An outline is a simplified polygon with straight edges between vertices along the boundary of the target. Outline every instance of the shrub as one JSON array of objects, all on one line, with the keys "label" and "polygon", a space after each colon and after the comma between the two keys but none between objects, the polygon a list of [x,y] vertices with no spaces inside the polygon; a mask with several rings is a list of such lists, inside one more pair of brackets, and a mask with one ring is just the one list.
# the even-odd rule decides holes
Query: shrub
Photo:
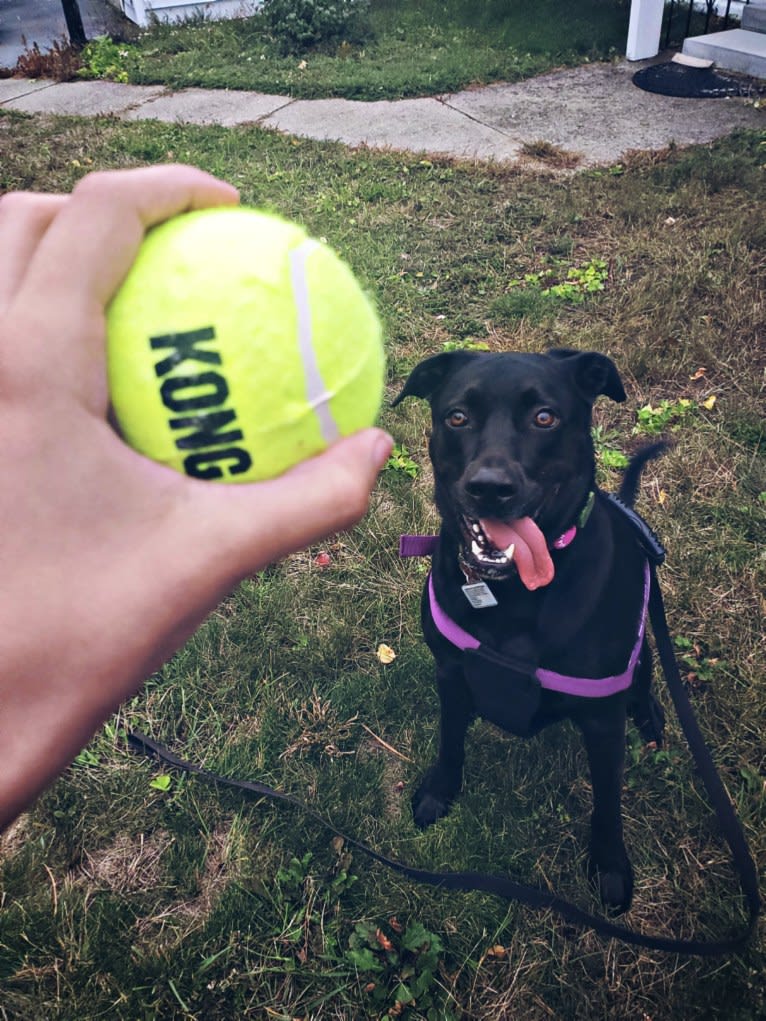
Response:
[{"label": "shrub", "polygon": [[324,47],[344,41],[358,43],[362,42],[369,30],[368,17],[370,0],[263,0],[263,14],[270,31],[285,53],[299,53],[314,48]]}]

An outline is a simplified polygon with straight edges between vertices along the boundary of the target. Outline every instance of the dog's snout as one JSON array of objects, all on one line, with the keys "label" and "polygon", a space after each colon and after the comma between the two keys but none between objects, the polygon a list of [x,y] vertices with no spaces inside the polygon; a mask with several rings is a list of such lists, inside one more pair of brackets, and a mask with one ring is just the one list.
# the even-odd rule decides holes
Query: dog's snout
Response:
[{"label": "dog's snout", "polygon": [[508,503],[514,499],[518,490],[517,484],[503,467],[482,465],[465,481],[465,489],[470,497],[480,503]]}]

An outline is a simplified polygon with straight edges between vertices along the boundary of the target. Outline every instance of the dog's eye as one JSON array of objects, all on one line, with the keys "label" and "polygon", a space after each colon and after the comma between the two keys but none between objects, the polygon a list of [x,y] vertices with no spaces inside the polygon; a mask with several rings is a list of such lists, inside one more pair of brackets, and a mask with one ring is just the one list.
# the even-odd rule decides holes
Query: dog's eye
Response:
[{"label": "dog's eye", "polygon": [[549,429],[556,425],[558,421],[556,414],[550,408],[541,408],[534,414],[534,423],[538,428],[545,429]]},{"label": "dog's eye", "polygon": [[461,428],[466,426],[469,420],[467,415],[460,410],[456,409],[456,410],[451,411],[447,417],[447,421],[450,426],[454,428]]}]

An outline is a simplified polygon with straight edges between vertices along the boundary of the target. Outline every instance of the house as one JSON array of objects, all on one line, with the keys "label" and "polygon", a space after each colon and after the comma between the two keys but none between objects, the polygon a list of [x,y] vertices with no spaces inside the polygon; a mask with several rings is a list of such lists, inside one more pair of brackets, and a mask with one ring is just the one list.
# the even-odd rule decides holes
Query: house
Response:
[{"label": "house", "polygon": [[195,15],[202,15],[214,19],[222,19],[248,16],[256,12],[261,7],[261,0],[143,0],[119,0],[119,5],[126,17],[142,27],[146,27],[153,18],[167,22],[177,21],[187,19]]}]

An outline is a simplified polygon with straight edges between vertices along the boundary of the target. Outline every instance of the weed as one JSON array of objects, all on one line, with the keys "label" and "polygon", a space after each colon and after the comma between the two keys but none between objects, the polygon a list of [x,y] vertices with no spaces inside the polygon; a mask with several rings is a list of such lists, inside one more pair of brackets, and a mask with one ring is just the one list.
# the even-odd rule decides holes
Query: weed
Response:
[{"label": "weed", "polygon": [[417,478],[419,472],[419,468],[416,462],[412,459],[406,446],[399,444],[395,444],[391,454],[383,470],[387,472],[401,473],[412,478]]},{"label": "weed", "polygon": [[571,152],[544,140],[537,140],[523,143],[521,150],[522,155],[558,169],[574,169],[581,161],[581,155]]},{"label": "weed", "polygon": [[694,416],[698,410],[699,406],[696,401],[686,398],[681,398],[675,401],[663,399],[656,405],[646,404],[637,411],[637,421],[633,431],[635,434],[652,435],[658,435],[664,432],[669,428],[676,428],[683,422]]},{"label": "weed", "polygon": [[419,1016],[430,1021],[451,1021],[455,1016],[451,1009],[442,1002],[444,998],[438,982],[437,975],[444,947],[440,939],[418,922],[410,923],[406,928],[393,917],[385,928],[370,922],[358,922],[350,938],[346,957],[357,969],[369,1005],[368,1012],[384,1021],[392,1021],[396,1017],[407,1018],[416,1007]]},{"label": "weed", "polygon": [[448,352],[462,350],[481,352],[485,352],[490,350],[489,344],[481,341],[476,341],[470,338],[466,338],[459,341],[447,341],[443,343],[442,350]]},{"label": "weed", "polygon": [[509,288],[520,288],[538,291],[545,296],[575,303],[583,302],[588,295],[604,290],[608,272],[607,263],[602,259],[591,259],[586,265],[567,268],[562,280],[562,269],[558,267],[545,269],[538,272],[525,274],[522,279],[514,279],[509,282]]},{"label": "weed", "polygon": [[88,42],[81,52],[81,61],[82,65],[78,73],[78,77],[104,79],[125,83],[129,81],[128,61],[131,56],[131,51],[128,45],[115,43],[109,36],[99,36]]},{"label": "weed", "polygon": [[493,303],[492,312],[496,318],[527,318],[536,323],[548,316],[554,316],[562,303],[581,304],[587,297],[604,290],[608,274],[607,263],[602,259],[595,258],[581,266],[566,266],[558,262],[553,266],[539,271],[526,273],[523,277],[509,280],[507,293]]},{"label": "weed", "polygon": [[614,444],[619,440],[619,435],[616,430],[606,430],[602,425],[595,425],[592,430],[594,447],[599,464],[605,469],[623,469],[628,466],[629,458]]},{"label": "weed", "polygon": [[678,651],[681,662],[685,668],[683,676],[688,684],[698,687],[711,681],[723,671],[727,669],[726,662],[717,657],[710,657],[704,653],[700,644],[684,636],[677,635],[674,639],[675,646]]},{"label": "weed", "polygon": [[82,66],[81,49],[65,40],[54,40],[47,51],[42,52],[36,42],[26,49],[18,58],[14,69],[16,74],[33,79],[46,78],[62,82],[77,79]]}]

